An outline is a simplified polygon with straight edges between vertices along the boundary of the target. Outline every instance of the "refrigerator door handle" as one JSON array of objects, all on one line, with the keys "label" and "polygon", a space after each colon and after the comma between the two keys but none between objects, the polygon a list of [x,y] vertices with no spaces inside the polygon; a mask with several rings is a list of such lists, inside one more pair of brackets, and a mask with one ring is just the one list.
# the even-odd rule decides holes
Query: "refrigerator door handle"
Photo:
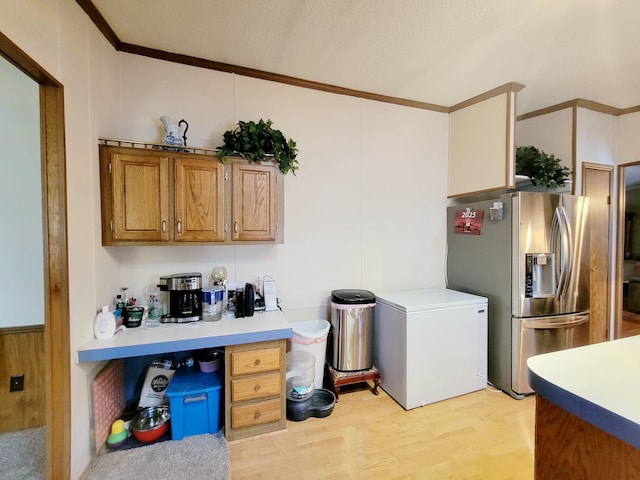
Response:
[{"label": "refrigerator door handle", "polygon": [[578,315],[572,315],[572,320],[556,321],[549,321],[540,319],[522,322],[523,328],[534,329],[542,329],[565,328],[572,328],[586,323],[589,319],[589,314],[580,314]]},{"label": "refrigerator door handle", "polygon": [[555,210],[551,228],[550,243],[550,251],[556,251],[556,247],[559,242],[560,248],[560,260],[557,265],[558,271],[558,280],[556,288],[556,297],[561,299],[566,293],[570,279],[572,260],[572,232],[567,217],[565,207],[559,206]]}]

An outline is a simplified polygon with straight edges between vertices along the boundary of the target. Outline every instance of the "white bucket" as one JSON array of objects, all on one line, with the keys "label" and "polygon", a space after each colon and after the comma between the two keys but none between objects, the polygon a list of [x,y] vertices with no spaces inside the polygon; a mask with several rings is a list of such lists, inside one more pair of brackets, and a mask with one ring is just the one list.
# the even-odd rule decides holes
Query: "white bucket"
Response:
[{"label": "white bucket", "polygon": [[323,383],[327,342],[327,338],[330,327],[330,323],[326,320],[322,319],[298,322],[291,322],[291,326],[293,331],[293,336],[289,340],[290,350],[305,350],[313,354],[315,358],[315,364],[314,387],[317,389],[323,388]]},{"label": "white bucket", "polygon": [[314,391],[315,357],[311,352],[303,350],[287,351],[286,358],[286,395],[288,399],[296,401],[305,400],[311,397]]}]

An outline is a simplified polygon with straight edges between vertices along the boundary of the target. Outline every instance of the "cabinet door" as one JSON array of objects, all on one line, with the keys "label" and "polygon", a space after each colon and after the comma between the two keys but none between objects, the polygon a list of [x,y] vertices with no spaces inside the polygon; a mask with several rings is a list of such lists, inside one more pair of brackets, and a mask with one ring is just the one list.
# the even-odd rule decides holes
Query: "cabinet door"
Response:
[{"label": "cabinet door", "polygon": [[513,82],[475,97],[452,107],[449,116],[448,198],[459,197],[494,190],[512,189],[515,185],[515,152],[516,94],[523,86]]},{"label": "cabinet door", "polygon": [[276,196],[276,167],[272,165],[262,165],[234,163],[232,168],[233,190],[232,203],[233,225],[232,240],[272,241],[276,239],[276,212],[275,208]]},{"label": "cabinet door", "polygon": [[224,221],[224,165],[215,158],[175,158],[175,241],[224,241],[223,227]]},{"label": "cabinet door", "polygon": [[168,160],[167,156],[122,153],[115,150],[110,155],[113,215],[111,222],[112,237],[114,241],[129,240],[148,242],[168,241],[168,215],[169,211],[168,190]]}]

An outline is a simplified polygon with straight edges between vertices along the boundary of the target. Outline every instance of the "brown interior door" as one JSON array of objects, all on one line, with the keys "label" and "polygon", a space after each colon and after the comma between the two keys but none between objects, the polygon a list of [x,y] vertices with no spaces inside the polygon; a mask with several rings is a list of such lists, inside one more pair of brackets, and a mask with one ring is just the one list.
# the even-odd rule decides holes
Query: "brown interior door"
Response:
[{"label": "brown interior door", "polygon": [[611,282],[610,277],[611,260],[610,255],[610,230],[611,220],[610,205],[612,190],[612,166],[595,164],[583,163],[582,179],[583,183],[582,193],[590,198],[589,217],[590,245],[590,343],[596,343],[609,340]]}]

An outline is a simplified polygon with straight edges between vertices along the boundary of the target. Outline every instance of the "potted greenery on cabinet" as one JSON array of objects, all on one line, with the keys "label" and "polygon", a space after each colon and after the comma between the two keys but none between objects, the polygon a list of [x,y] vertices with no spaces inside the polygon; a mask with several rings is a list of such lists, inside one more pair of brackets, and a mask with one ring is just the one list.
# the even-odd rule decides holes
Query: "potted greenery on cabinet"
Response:
[{"label": "potted greenery on cabinet", "polygon": [[284,174],[290,172],[294,174],[298,168],[298,162],[296,158],[298,150],[295,141],[286,138],[280,130],[273,129],[271,120],[265,121],[261,119],[257,122],[251,121],[239,121],[235,129],[227,131],[223,134],[223,145],[216,147],[216,154],[224,164],[228,156],[239,156],[253,163],[265,160],[273,160],[278,164],[280,171]]},{"label": "potted greenery on cabinet", "polygon": [[546,188],[550,190],[554,190],[564,185],[571,173],[570,169],[561,165],[561,161],[553,155],[547,154],[543,151],[533,146],[518,146],[516,149],[516,175],[523,175],[529,177],[532,185]]}]

